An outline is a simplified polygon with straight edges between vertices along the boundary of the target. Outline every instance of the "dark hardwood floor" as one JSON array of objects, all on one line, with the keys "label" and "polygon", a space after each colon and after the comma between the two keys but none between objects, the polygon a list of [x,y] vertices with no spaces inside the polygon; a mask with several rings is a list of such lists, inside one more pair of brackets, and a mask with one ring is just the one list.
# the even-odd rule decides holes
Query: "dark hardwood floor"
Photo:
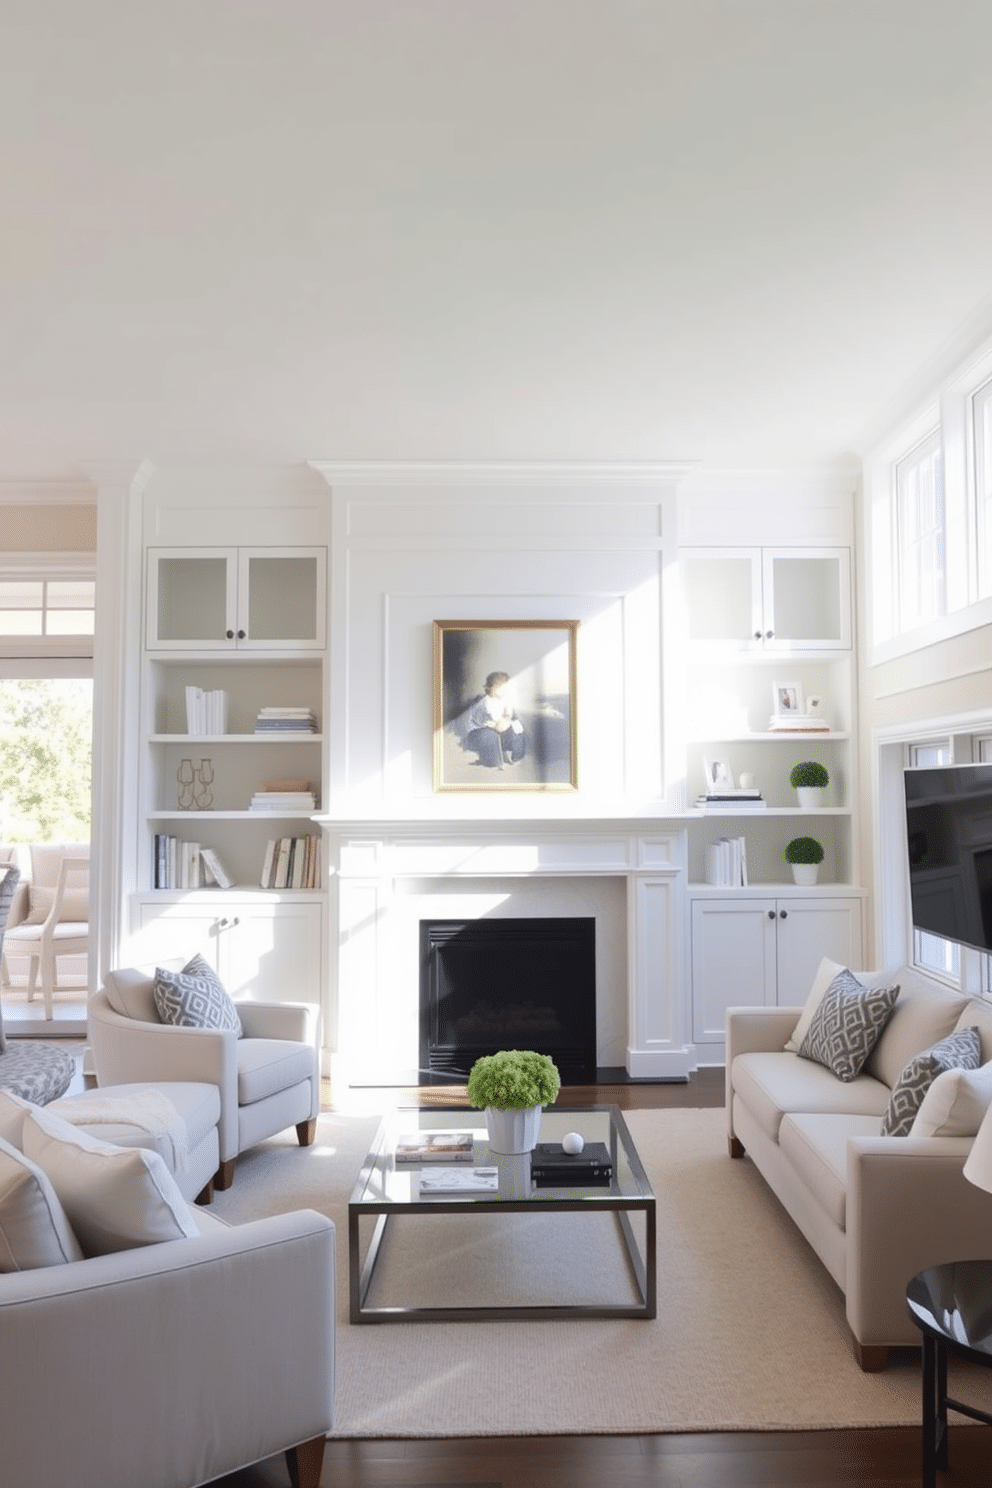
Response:
[{"label": "dark hardwood floor", "polygon": [[[920,1432],[917,1427],[813,1432],[713,1433],[698,1435],[467,1438],[425,1441],[328,1441],[320,1488],[843,1488],[917,1488],[920,1483]],[[700,1070],[686,1085],[627,1084],[564,1089],[559,1103],[573,1105],[609,1101],[623,1108],[706,1107],[724,1104],[723,1070]],[[950,1430],[950,1471],[937,1477],[942,1488],[988,1488],[992,1481],[992,1433],[983,1427],[961,1424]],[[459,1104],[464,1095],[457,1087],[362,1092],[361,1103],[371,1111],[392,1104]],[[288,1478],[281,1458],[224,1479],[227,1488],[285,1488]]]}]

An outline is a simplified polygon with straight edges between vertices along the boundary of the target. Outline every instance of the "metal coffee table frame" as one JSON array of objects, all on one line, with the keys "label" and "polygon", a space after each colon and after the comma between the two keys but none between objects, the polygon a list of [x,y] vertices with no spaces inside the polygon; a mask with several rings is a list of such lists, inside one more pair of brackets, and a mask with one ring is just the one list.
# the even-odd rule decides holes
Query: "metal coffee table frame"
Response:
[{"label": "metal coffee table frame", "polygon": [[[656,1238],[656,1202],[623,1116],[616,1106],[600,1105],[579,1108],[553,1107],[544,1113],[541,1140],[559,1140],[566,1130],[588,1128],[593,1112],[597,1138],[601,1127],[612,1155],[614,1177],[609,1186],[532,1189],[529,1197],[505,1197],[489,1192],[470,1197],[435,1195],[425,1198],[391,1197],[384,1191],[395,1168],[392,1146],[400,1129],[463,1128],[476,1133],[474,1166],[498,1165],[500,1160],[490,1154],[482,1113],[460,1108],[408,1108],[388,1113],[382,1120],[349,1201],[348,1219],[350,1316],[352,1323],[370,1323],[592,1319],[654,1319],[657,1303]],[[372,1306],[368,1299],[387,1226],[408,1214],[431,1214],[439,1220],[450,1214],[575,1213],[596,1211],[614,1213],[637,1298],[631,1304],[570,1304],[439,1306]],[[361,1219],[375,1216],[375,1227],[363,1259],[361,1249]],[[631,1218],[636,1212],[644,1215],[644,1252],[643,1256]]]}]

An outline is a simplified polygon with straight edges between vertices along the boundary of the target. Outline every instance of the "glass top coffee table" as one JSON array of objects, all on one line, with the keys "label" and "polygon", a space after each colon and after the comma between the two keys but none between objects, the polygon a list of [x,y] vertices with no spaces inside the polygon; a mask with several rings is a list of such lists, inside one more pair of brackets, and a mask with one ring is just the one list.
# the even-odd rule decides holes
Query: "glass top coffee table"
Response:
[{"label": "glass top coffee table", "polygon": [[[352,1323],[587,1318],[654,1318],[656,1314],[656,1212],[654,1196],[621,1111],[611,1104],[576,1108],[553,1106],[543,1111],[539,1142],[559,1144],[566,1133],[577,1130],[587,1142],[604,1144],[612,1170],[608,1181],[538,1187],[531,1174],[531,1155],[503,1156],[490,1152],[483,1112],[464,1108],[398,1108],[383,1117],[349,1201],[348,1222],[350,1313]],[[517,1302],[484,1297],[469,1303],[452,1301],[454,1270],[486,1230],[491,1241],[506,1240],[510,1225],[519,1230],[508,1251],[525,1263],[530,1239],[547,1271],[546,1295]],[[569,1240],[574,1237],[576,1269],[585,1248],[582,1215],[603,1214],[609,1219],[593,1221],[626,1275],[628,1299],[588,1300],[562,1295],[556,1283],[570,1270]],[[419,1219],[416,1243],[428,1252],[418,1299],[377,1302],[373,1295],[388,1229],[390,1252],[399,1259],[397,1274],[403,1280],[406,1239],[412,1257],[414,1230],[399,1223],[415,1216],[428,1216],[429,1232]],[[397,1162],[397,1140],[403,1135],[468,1131],[472,1137],[472,1162]],[[503,1221],[503,1216],[563,1215],[557,1226],[554,1257],[542,1252],[541,1227]],[[435,1191],[439,1168],[448,1168],[454,1183],[473,1183],[467,1173],[489,1168],[485,1188],[464,1187]],[[466,1240],[464,1225],[451,1255],[446,1249],[453,1216],[471,1215],[480,1228]],[[436,1252],[430,1255],[436,1227]]]}]

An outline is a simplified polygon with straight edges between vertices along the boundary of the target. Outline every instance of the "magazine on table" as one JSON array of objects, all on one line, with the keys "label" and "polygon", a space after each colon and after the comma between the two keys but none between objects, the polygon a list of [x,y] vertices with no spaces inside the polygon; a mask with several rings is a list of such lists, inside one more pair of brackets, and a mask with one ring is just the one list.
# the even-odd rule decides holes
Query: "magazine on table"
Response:
[{"label": "magazine on table", "polygon": [[442,1167],[423,1169],[420,1175],[420,1191],[421,1195],[476,1191],[498,1191],[500,1170],[496,1167]]},{"label": "magazine on table", "polygon": [[396,1142],[395,1159],[398,1164],[432,1162],[471,1162],[473,1155],[473,1133],[465,1131],[420,1131],[402,1134]]}]

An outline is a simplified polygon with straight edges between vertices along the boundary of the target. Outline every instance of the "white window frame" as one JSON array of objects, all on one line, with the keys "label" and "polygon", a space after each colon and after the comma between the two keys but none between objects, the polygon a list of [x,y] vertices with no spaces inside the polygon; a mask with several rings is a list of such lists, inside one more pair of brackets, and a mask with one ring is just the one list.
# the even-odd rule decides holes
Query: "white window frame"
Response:
[{"label": "white window frame", "polygon": [[942,431],[937,427],[896,462],[893,471],[894,550],[896,582],[895,609],[898,634],[910,633],[941,619],[947,611],[946,587],[947,569]]},{"label": "white window frame", "polygon": [[[0,578],[15,582],[40,582],[44,584],[61,580],[96,581],[96,560],[94,554],[61,553],[0,554]],[[62,675],[91,675],[96,634],[62,635],[0,635],[0,661],[54,662],[79,660],[88,662],[88,669]],[[43,669],[38,675],[57,675],[54,671]],[[30,675],[21,666],[16,675]],[[6,676],[15,674],[5,669]]]}]

